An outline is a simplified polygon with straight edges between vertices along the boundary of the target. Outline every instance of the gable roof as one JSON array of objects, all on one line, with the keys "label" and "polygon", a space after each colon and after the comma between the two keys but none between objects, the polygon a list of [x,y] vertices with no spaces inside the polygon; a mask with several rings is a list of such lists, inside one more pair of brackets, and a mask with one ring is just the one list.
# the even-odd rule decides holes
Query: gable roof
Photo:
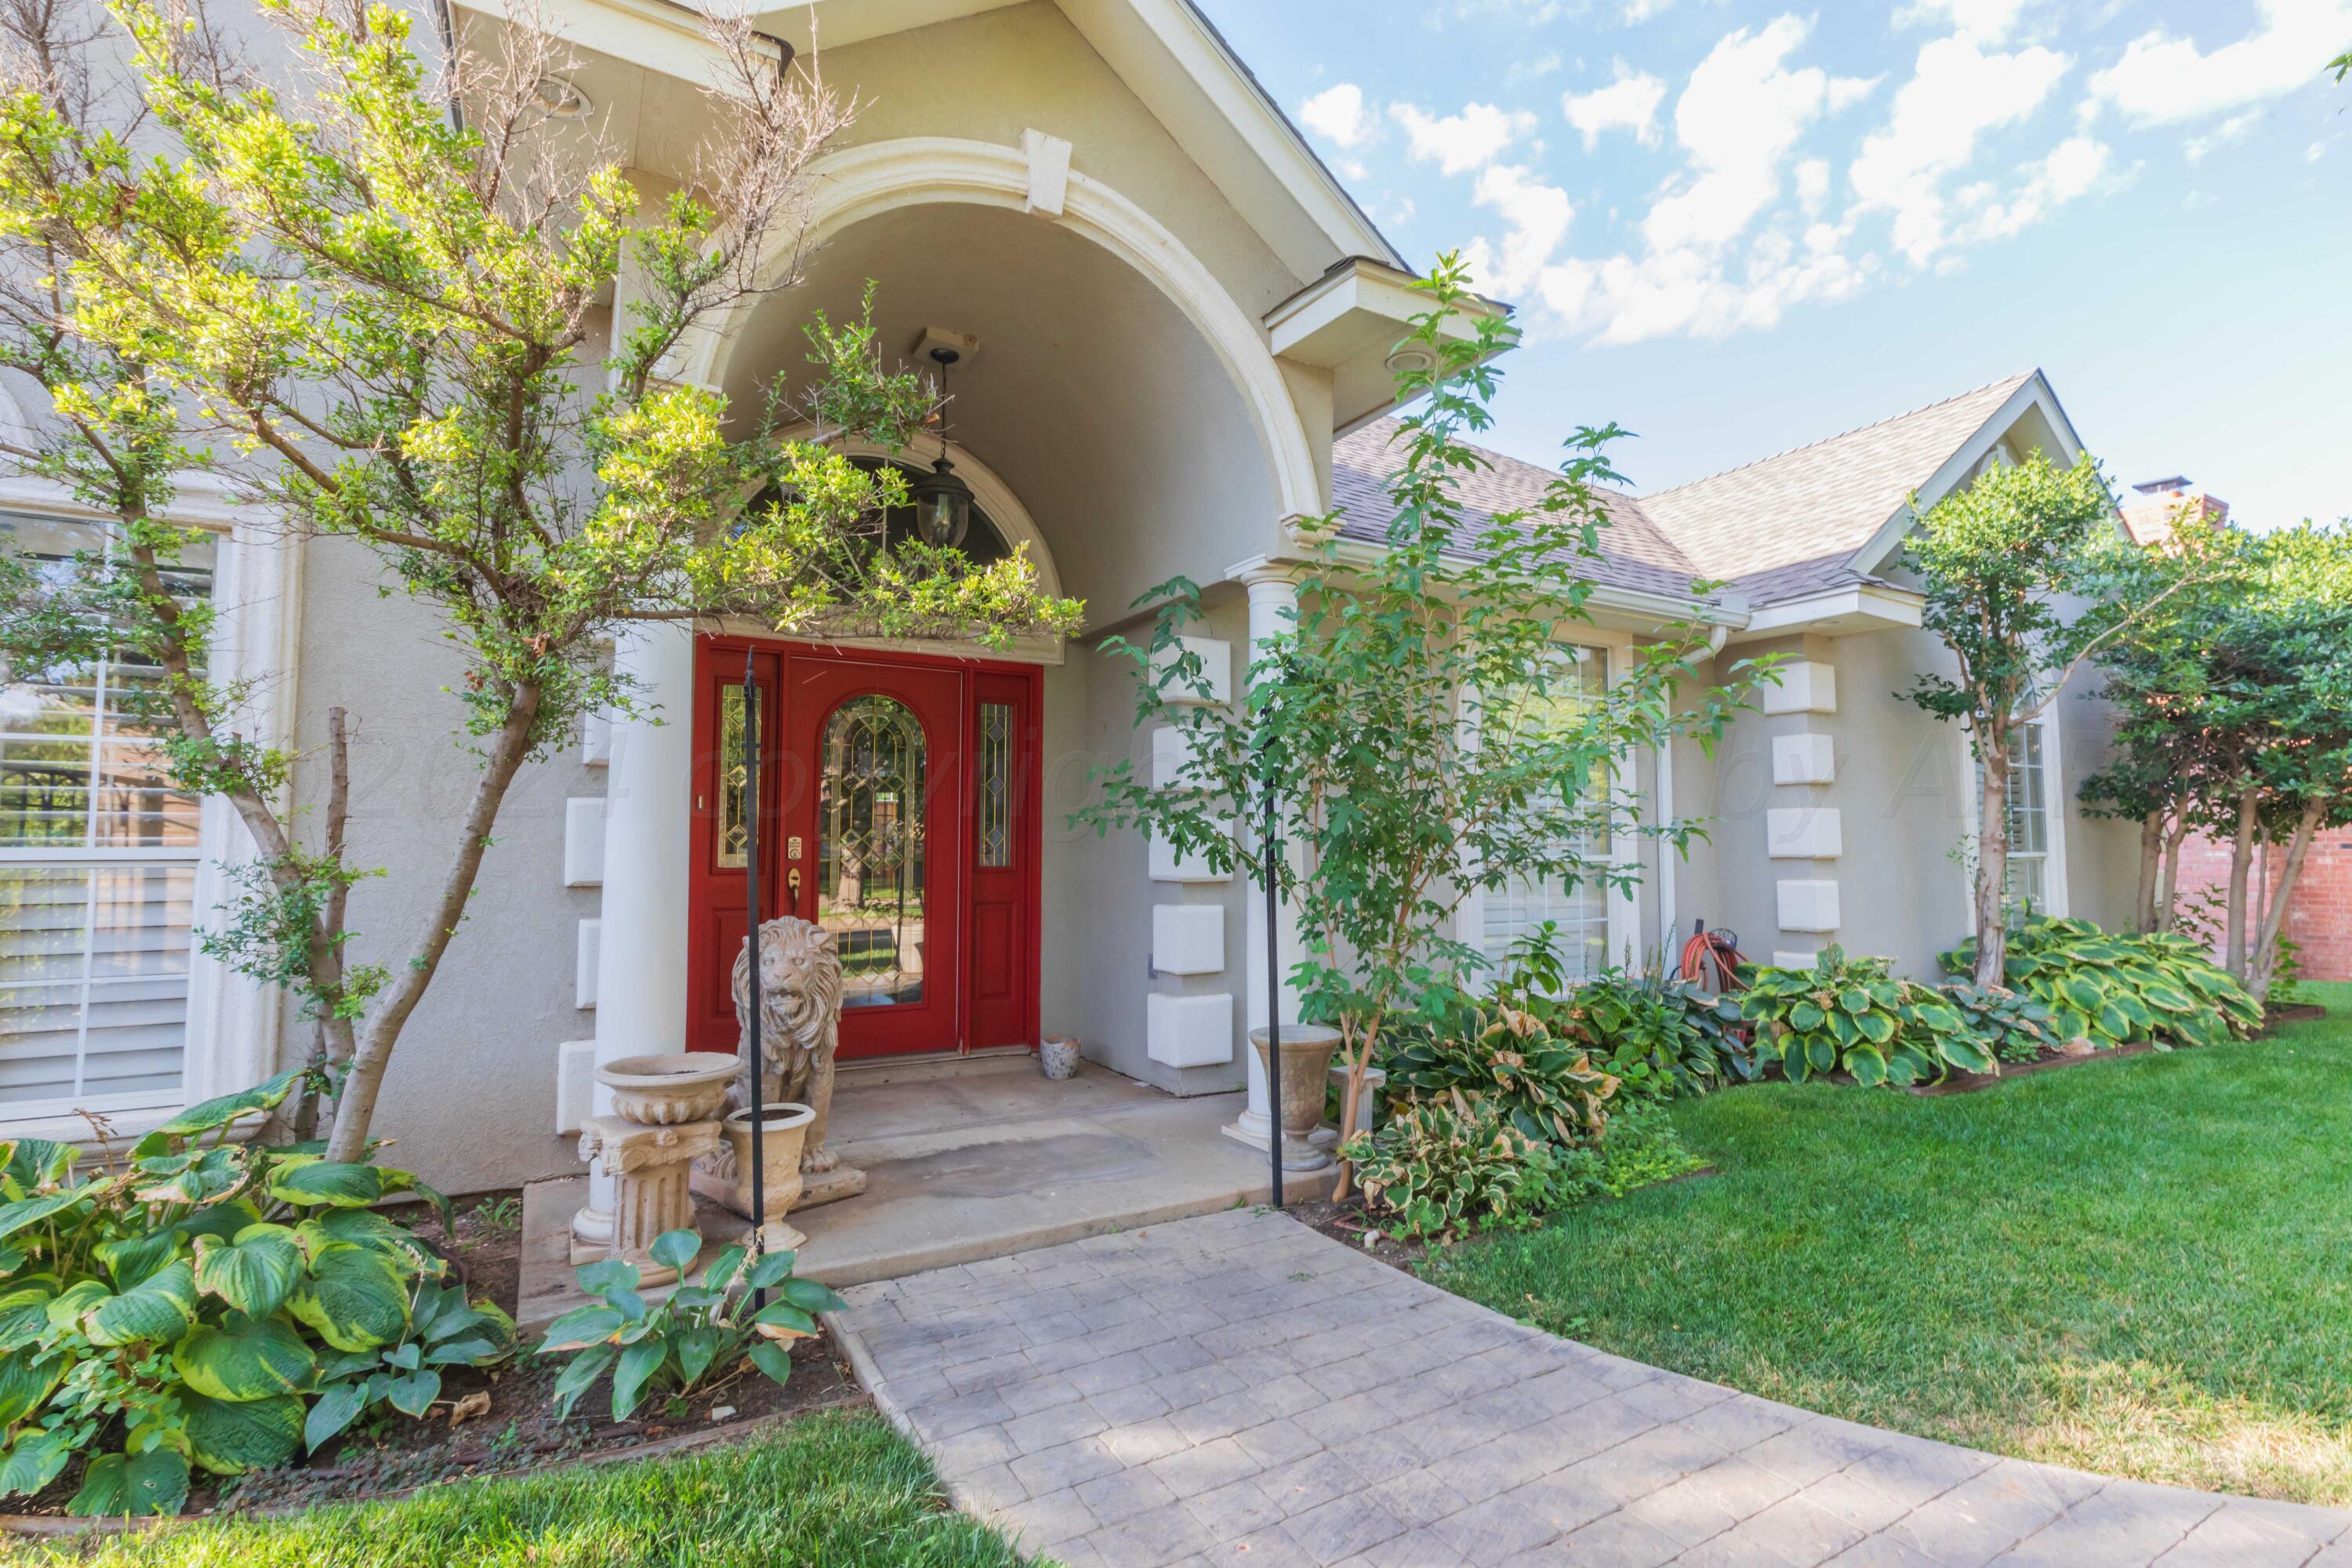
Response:
[{"label": "gable roof", "polygon": [[[1596,581],[1618,586],[1686,595],[1693,578],[1727,581],[1735,591],[1758,605],[1872,581],[1873,546],[1914,493],[1924,490],[2040,373],[2027,373],[1724,472],[1648,495],[1603,491],[1602,558],[1585,568]],[[1400,422],[1381,418],[1340,439],[1333,448],[1333,500],[1343,510],[1342,536],[1375,542],[1383,539],[1390,510],[1381,480],[1396,465],[1391,451]],[[1492,468],[1465,479],[1461,493],[1479,521],[1497,511],[1538,504],[1554,473],[1501,454],[1484,452]]]}]

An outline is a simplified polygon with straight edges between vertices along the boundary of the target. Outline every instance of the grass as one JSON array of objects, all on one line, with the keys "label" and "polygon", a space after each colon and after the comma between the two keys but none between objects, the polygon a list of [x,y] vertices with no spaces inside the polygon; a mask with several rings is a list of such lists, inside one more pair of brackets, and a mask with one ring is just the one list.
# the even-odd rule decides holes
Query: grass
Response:
[{"label": "grass", "polygon": [[1942,1100],[1812,1083],[1738,1089],[1676,1108],[1675,1120],[1691,1149],[1722,1173],[1577,1209],[1536,1233],[1480,1238],[1442,1253],[1427,1267],[1437,1283],[1521,1319],[1625,1355],[1826,1413],[1995,1451],[2149,1480],[2326,1504],[2352,1503],[2352,984],[2310,987],[2333,1015],[2250,1043],[2094,1063]]},{"label": "grass", "polygon": [[[530,1479],[453,1485],[394,1502],[320,1508],[295,1517],[177,1526],[120,1538],[85,1557],[69,1545],[53,1548],[58,1558],[106,1568],[626,1568],[659,1564],[688,1568],[992,1568],[1021,1562],[1003,1538],[973,1521],[948,1511],[923,1456],[871,1413],[826,1413],[737,1445],[688,1457],[567,1468]],[[0,1553],[25,1563],[45,1560],[42,1547]]]}]

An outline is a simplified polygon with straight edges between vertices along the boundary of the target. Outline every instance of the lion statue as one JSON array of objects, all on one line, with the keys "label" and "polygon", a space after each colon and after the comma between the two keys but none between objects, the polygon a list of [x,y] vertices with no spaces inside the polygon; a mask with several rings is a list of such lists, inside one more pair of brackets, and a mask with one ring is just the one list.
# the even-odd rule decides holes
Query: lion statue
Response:
[{"label": "lion statue", "polygon": [[[844,978],[834,933],[796,917],[783,916],[760,926],[762,1076],[761,1085],[762,1104],[799,1103],[814,1111],[803,1145],[802,1170],[810,1174],[830,1172],[838,1164],[838,1156],[824,1148],[834,1082]],[[733,964],[731,987],[734,1007],[740,1024],[739,1058],[750,1071],[749,963],[751,944],[747,942]],[[747,1076],[730,1090],[730,1108],[740,1109],[749,1102]]]}]

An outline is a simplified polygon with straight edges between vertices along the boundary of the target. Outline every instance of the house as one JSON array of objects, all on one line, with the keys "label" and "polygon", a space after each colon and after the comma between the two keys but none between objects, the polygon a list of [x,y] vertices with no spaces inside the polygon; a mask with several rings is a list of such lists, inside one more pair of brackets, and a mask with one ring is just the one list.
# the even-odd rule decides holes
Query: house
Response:
[{"label": "house", "polygon": [[[763,876],[780,909],[825,916],[852,961],[845,1060],[1029,1047],[1044,1030],[1078,1036],[1096,1062],[1182,1098],[1237,1091],[1255,1075],[1244,1033],[1269,1012],[1264,905],[1237,882],[1066,825],[1104,761],[1151,755],[1125,676],[1093,651],[1146,588],[1181,572],[1207,586],[1201,651],[1229,690],[1294,600],[1298,521],[1340,510],[1351,532],[1377,531],[1394,346],[1415,306],[1409,268],[1218,36],[1184,0],[827,0],[774,15],[778,44],[805,58],[821,33],[825,79],[866,107],[818,174],[804,286],[758,301],[677,372],[745,403],[802,362],[801,322],[851,312],[869,278],[885,342],[960,347],[950,457],[977,496],[972,549],[1027,548],[1048,585],[1091,606],[1086,635],[968,660],[903,645],[807,646],[735,626],[642,632],[614,652],[660,719],[595,724],[518,784],[462,932],[403,1043],[375,1120],[405,1164],[451,1192],[572,1173],[595,1061],[652,1050],[733,1046],[726,973],[744,935],[742,798],[730,787],[748,659],[780,752]],[[1710,759],[1693,745],[1633,760],[1619,782],[1657,814],[1713,816],[1712,839],[1685,860],[1645,864],[1638,897],[1529,889],[1470,911],[1476,940],[1495,947],[1536,919],[1561,921],[1591,966],[1672,949],[1695,917],[1736,929],[1755,956],[1797,963],[1838,942],[1924,973],[1970,918],[1959,851],[1971,829],[1967,742],[1895,695],[1943,658],[1895,560],[1909,510],[2034,447],[2071,460],[2080,445],[2045,377],[2032,373],[1662,493],[1616,497],[1589,645],[1595,682],[1664,620],[1705,617],[1725,660],[1779,652],[1785,676]],[[0,709],[0,900],[16,934],[0,953],[0,1112],[14,1131],[81,1136],[79,1107],[131,1132],[303,1055],[309,1027],[194,941],[220,901],[239,831],[225,809],[162,788],[148,743],[105,731],[102,670],[95,701],[21,673]],[[427,617],[378,593],[374,563],[341,542],[287,540],[222,497],[194,495],[176,514],[213,537],[188,566],[221,609],[223,674],[252,679],[265,732],[315,749],[333,704],[354,715],[353,858],[396,873],[356,890],[352,927],[363,934],[414,927],[431,890],[398,868],[436,864],[469,773],[439,680],[457,669]],[[637,0],[551,0],[584,58],[567,96],[607,116],[648,190],[679,177],[710,60],[689,12]],[[2018,778],[2019,874],[2043,907],[2109,920],[2130,897],[2133,836],[2080,817],[2072,789],[2102,747],[2095,709],[2068,699],[2026,733]],[[68,497],[19,480],[0,494],[19,544],[60,553],[92,535]],[[1498,507],[1539,490],[1545,471],[1499,457],[1478,494]],[[1234,1131],[1264,1142],[1264,1086],[1255,1083]],[[498,0],[456,0],[455,26],[496,26]],[[292,784],[298,801],[323,798],[323,765],[306,760]]]}]

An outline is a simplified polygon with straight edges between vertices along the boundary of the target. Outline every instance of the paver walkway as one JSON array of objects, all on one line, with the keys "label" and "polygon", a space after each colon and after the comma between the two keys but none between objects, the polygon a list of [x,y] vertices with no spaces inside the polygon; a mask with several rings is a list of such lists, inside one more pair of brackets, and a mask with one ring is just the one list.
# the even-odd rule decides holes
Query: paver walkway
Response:
[{"label": "paver walkway", "polygon": [[1277,1214],[1234,1211],[855,1288],[835,1328],[881,1405],[930,1451],[959,1505],[1017,1533],[1023,1546],[1076,1568],[1216,1564],[1515,1568],[1536,1563],[1931,1565],[2032,1564],[2352,1568],[2352,1514],[2122,1481],[1996,1457],[1827,1418],[1612,1356],[1522,1325],[1385,1266]]}]

